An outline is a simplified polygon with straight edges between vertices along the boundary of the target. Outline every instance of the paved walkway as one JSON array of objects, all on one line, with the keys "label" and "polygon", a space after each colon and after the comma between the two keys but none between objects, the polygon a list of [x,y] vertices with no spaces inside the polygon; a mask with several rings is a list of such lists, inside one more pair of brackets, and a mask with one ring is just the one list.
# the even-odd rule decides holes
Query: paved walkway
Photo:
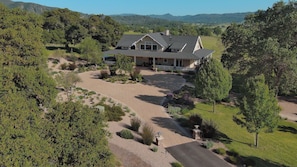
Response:
[{"label": "paved walkway", "polygon": [[166,148],[167,151],[180,162],[182,163],[184,167],[230,167],[230,165],[225,161],[219,158],[208,150],[200,146],[201,145],[197,142],[192,142],[188,143],[176,146]]}]

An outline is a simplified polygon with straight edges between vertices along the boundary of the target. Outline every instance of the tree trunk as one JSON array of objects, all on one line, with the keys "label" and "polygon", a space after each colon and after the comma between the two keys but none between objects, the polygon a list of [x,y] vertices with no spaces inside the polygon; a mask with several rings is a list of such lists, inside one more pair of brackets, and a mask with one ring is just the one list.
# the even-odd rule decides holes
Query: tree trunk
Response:
[{"label": "tree trunk", "polygon": [[215,103],[216,103],[214,99],[213,101],[213,112],[215,112]]},{"label": "tree trunk", "polygon": [[258,147],[258,134],[260,133],[256,132],[255,137],[255,146]]}]

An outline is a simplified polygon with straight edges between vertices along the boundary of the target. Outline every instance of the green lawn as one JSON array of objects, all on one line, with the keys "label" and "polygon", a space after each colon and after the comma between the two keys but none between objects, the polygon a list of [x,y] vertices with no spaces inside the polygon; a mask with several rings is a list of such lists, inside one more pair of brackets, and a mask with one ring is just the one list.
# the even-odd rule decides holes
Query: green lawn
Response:
[{"label": "green lawn", "polygon": [[207,104],[200,103],[196,105],[196,108],[186,114],[198,113],[205,119],[211,119],[217,123],[220,132],[224,134],[222,138],[229,139],[224,142],[228,149],[234,150],[242,156],[251,158],[257,162],[257,166],[296,166],[297,162],[297,123],[281,120],[279,124],[274,133],[266,133],[262,132],[259,136],[259,147],[257,148],[253,147],[254,136],[246,131],[246,129],[239,126],[232,120],[233,114],[234,116],[238,112],[238,108],[221,105],[216,105],[216,112],[212,114],[212,106]]},{"label": "green lawn", "polygon": [[220,60],[221,58],[221,56],[225,48],[224,47],[221,41],[221,38],[217,36],[201,36],[202,43],[204,47],[204,48],[216,51],[213,53],[213,57],[216,59]]}]

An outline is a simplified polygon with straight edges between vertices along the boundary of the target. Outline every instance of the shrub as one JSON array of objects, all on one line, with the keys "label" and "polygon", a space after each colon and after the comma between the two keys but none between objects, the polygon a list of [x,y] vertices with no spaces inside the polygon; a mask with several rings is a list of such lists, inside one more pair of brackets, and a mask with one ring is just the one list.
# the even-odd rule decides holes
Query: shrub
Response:
[{"label": "shrub", "polygon": [[167,110],[170,115],[176,115],[181,113],[181,108],[180,107],[176,107],[169,105]]},{"label": "shrub", "polygon": [[113,105],[113,106],[106,105],[102,105],[105,107],[105,114],[109,122],[110,121],[120,121],[122,120],[122,116],[126,115],[125,114],[122,109],[121,107]]},{"label": "shrub", "polygon": [[214,121],[210,120],[207,120],[203,121],[201,129],[203,136],[203,137],[208,138],[214,138],[216,136],[217,132],[217,126]]},{"label": "shrub", "polygon": [[190,114],[189,120],[189,124],[190,128],[194,128],[194,125],[199,125],[199,127],[201,127],[203,119],[202,119],[201,115],[197,114],[192,114],[191,116]]},{"label": "shrub", "polygon": [[121,129],[120,136],[121,137],[125,139],[133,139],[134,137],[132,133],[130,133],[132,132],[126,129],[123,129],[122,131]]},{"label": "shrub", "polygon": [[68,69],[72,71],[76,69],[77,67],[77,65],[73,63],[72,63],[68,65]]},{"label": "shrub", "polygon": [[256,162],[252,159],[250,158],[248,158],[244,160],[243,163],[246,167],[251,167],[256,166]]},{"label": "shrub", "polygon": [[154,152],[157,152],[158,151],[158,147],[154,146],[153,148],[150,149]]},{"label": "shrub", "polygon": [[216,148],[214,152],[220,155],[226,155],[226,150],[223,148],[217,148],[217,150]]},{"label": "shrub", "polygon": [[100,79],[105,79],[109,77],[108,71],[104,70],[103,69],[100,73]]},{"label": "shrub", "polygon": [[154,137],[154,131],[152,127],[148,124],[147,123],[143,126],[142,133],[143,143],[147,145],[151,145],[153,141]]},{"label": "shrub", "polygon": [[141,121],[138,117],[134,117],[129,121],[131,122],[131,126],[132,130],[136,131],[137,133],[139,129],[139,128],[141,125]]},{"label": "shrub", "polygon": [[178,162],[175,162],[171,163],[171,166],[174,167],[182,167],[184,166],[180,163]]},{"label": "shrub", "polygon": [[211,141],[207,141],[204,145],[205,148],[210,149],[213,147],[213,142]]},{"label": "shrub", "polygon": [[237,164],[238,162],[238,157],[234,156],[229,156],[227,159],[227,161],[233,164]]},{"label": "shrub", "polygon": [[55,59],[51,62],[54,64],[58,64],[60,61],[57,59]]},{"label": "shrub", "polygon": [[142,75],[140,73],[140,69],[139,68],[135,68],[131,74],[130,73],[131,77],[131,78],[133,81],[142,82]]},{"label": "shrub", "polygon": [[62,70],[66,70],[68,67],[69,66],[65,63],[64,63],[60,65],[61,69]]}]

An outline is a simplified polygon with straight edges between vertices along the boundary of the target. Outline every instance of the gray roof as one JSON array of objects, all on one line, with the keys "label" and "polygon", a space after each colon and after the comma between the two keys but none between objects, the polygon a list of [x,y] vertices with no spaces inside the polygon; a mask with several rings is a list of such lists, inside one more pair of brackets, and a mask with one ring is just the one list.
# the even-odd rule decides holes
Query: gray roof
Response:
[{"label": "gray roof", "polygon": [[134,42],[142,38],[144,36],[142,35],[123,35],[119,42],[118,41],[117,48],[118,46],[127,47],[131,47]]},{"label": "gray roof", "polygon": [[214,52],[212,50],[202,49],[199,50],[199,52],[195,52],[195,54],[190,53],[176,52],[157,52],[138,50],[126,50],[117,49],[113,50],[110,50],[103,53],[109,55],[113,55],[120,54],[129,56],[146,57],[150,57],[161,58],[172,59],[176,58],[177,59],[185,59],[194,60],[198,60],[209,55]]},{"label": "gray roof", "polygon": [[[148,33],[150,34],[140,35],[123,35],[123,36],[118,43],[116,48],[121,47],[125,47],[129,48],[135,43],[145,37],[148,36],[157,42],[164,47],[164,52],[158,51],[133,50],[131,49],[125,50],[119,49],[111,50],[103,53],[110,55],[119,54],[121,54],[131,56],[149,57],[166,58],[189,59],[195,60],[200,59],[209,55],[213,53],[215,51],[206,49],[200,49],[194,52],[197,42],[199,42],[199,37],[195,36],[183,36],[165,35],[162,33]],[[172,49],[179,50],[179,52],[171,52]]]}]

